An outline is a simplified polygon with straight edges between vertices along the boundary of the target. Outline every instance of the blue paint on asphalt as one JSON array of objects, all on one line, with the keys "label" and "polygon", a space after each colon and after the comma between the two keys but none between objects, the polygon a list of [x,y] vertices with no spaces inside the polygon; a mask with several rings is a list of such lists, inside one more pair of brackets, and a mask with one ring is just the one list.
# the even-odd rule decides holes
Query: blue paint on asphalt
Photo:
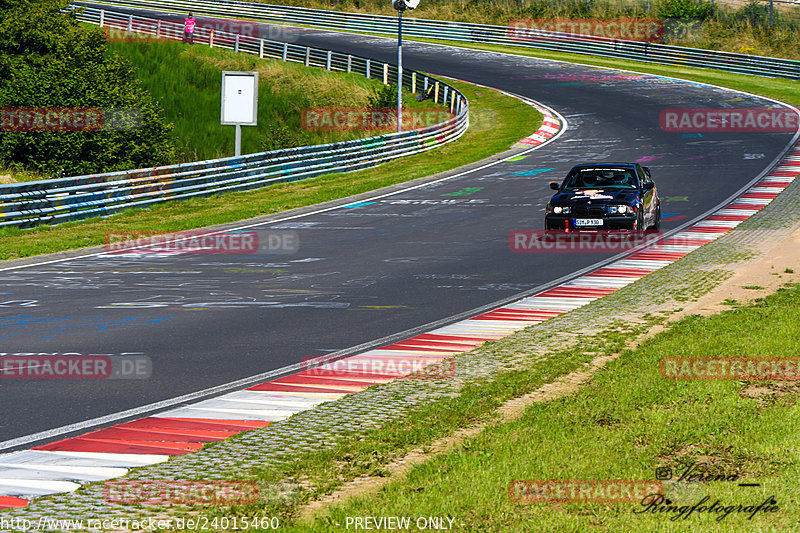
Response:
[{"label": "blue paint on asphalt", "polygon": [[545,169],[533,169],[533,170],[517,172],[513,173],[513,175],[518,176],[533,176],[550,171],[554,170],[554,168],[547,168]]}]

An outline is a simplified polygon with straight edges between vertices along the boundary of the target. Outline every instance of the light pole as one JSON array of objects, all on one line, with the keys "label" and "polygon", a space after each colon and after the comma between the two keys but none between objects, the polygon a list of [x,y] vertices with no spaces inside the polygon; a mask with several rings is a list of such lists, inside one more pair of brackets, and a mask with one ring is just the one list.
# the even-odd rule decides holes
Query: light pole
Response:
[{"label": "light pole", "polygon": [[392,0],[392,5],[398,12],[398,51],[397,74],[397,82],[398,86],[397,95],[397,131],[399,134],[402,130],[402,82],[403,78],[402,55],[402,15],[404,10],[416,8],[420,0]]}]

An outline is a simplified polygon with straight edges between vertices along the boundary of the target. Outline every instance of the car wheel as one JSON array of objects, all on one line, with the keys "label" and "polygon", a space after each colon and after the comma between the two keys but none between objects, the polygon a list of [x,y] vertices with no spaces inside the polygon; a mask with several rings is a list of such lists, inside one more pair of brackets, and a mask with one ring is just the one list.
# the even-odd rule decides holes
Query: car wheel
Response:
[{"label": "car wheel", "polygon": [[645,230],[645,223],[644,219],[643,210],[640,209],[635,223],[634,231],[638,233],[643,233]]},{"label": "car wheel", "polygon": [[661,210],[660,203],[658,203],[656,209],[653,221],[649,229],[649,231],[657,232],[660,231],[661,219]]}]

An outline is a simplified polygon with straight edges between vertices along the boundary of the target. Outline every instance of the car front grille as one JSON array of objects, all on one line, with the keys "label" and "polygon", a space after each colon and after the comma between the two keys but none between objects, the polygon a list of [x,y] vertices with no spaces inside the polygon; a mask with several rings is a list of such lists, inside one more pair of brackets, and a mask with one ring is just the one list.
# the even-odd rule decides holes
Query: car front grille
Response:
[{"label": "car front grille", "polygon": [[604,208],[601,206],[577,206],[572,208],[572,213],[576,216],[601,217],[605,216],[604,215]]}]

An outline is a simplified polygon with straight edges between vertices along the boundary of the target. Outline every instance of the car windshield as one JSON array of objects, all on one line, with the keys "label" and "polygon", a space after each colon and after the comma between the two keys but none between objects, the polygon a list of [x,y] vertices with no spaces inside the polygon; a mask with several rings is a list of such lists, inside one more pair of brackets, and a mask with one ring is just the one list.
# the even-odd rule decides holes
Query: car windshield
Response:
[{"label": "car windshield", "polygon": [[573,169],[564,182],[564,187],[568,189],[603,188],[629,188],[633,189],[638,188],[638,181],[633,173],[631,169],[602,167],[603,168],[587,168]]}]

